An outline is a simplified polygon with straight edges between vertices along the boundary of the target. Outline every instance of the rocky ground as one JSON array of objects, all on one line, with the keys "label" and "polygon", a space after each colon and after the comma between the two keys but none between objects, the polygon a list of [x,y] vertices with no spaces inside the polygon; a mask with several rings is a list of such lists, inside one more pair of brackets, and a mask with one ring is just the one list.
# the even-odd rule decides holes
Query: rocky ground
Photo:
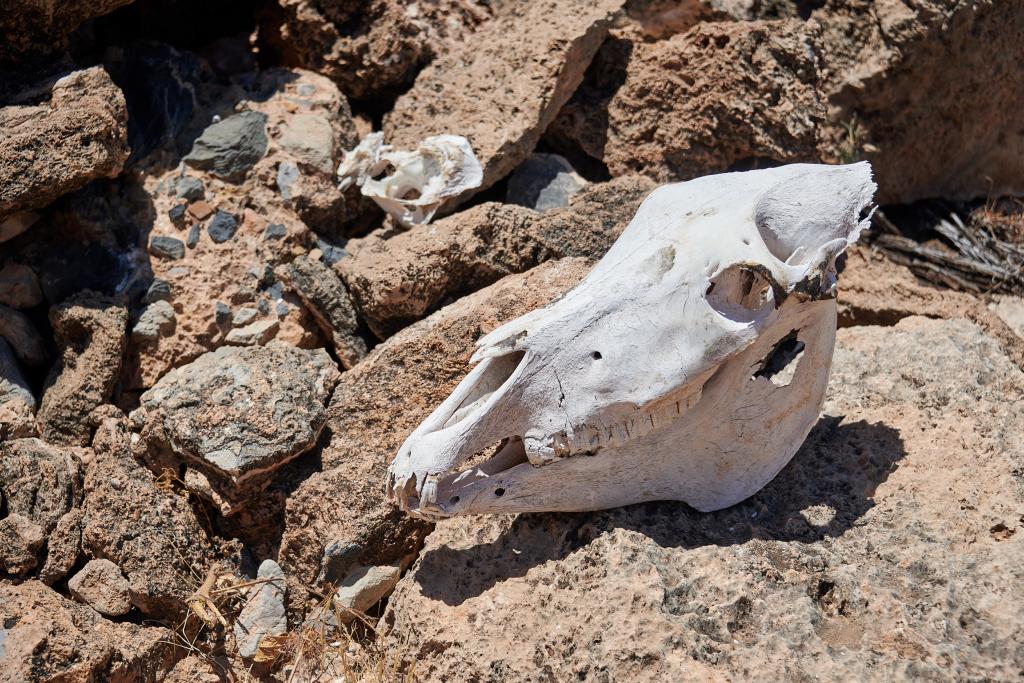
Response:
[{"label": "rocky ground", "polygon": [[[13,0],[0,19],[0,681],[218,681],[1019,680],[1024,673],[1024,297],[1024,1],[950,0],[916,2],[688,0],[244,0],[116,0],[49,3]],[[841,263],[838,338],[828,396],[820,420],[792,462],[762,492],[727,510],[701,514],[680,503],[654,503],[601,512],[454,518],[434,525],[403,515],[384,495],[384,473],[399,445],[466,374],[474,340],[571,289],[617,238],[647,194],[661,183],[791,162],[871,160],[879,187],[872,229]],[[398,149],[414,149],[429,135],[465,135],[481,163],[481,183],[444,203],[432,223],[405,226],[336,175],[345,153],[376,130]]]}]

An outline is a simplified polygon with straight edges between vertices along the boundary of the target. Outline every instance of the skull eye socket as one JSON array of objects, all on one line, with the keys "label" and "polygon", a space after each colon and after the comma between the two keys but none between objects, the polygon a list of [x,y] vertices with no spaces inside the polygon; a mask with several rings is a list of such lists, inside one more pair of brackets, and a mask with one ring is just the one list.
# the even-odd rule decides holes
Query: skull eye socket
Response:
[{"label": "skull eye socket", "polygon": [[774,295],[770,280],[761,272],[743,264],[734,264],[712,278],[706,291],[706,300],[718,313],[731,320],[738,322],[751,322],[770,310],[774,304]]}]

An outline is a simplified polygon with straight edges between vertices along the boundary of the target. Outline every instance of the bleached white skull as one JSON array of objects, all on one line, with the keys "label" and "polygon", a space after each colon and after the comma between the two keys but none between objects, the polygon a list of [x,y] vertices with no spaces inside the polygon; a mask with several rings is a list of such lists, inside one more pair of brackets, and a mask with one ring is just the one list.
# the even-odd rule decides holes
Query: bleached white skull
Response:
[{"label": "bleached white skull", "polygon": [[868,163],[844,166],[800,165],[706,177],[659,188],[648,197],[619,239],[582,282],[560,299],[504,325],[480,339],[472,361],[480,361],[455,390],[405,441],[390,467],[388,489],[404,510],[429,519],[467,513],[593,510],[652,500],[681,500],[704,512],[738,503],[768,483],[794,455],[818,417],[827,384],[836,331],[836,257],[859,236],[869,219],[864,215],[875,189]]},{"label": "bleached white skull", "polygon": [[[339,187],[343,191],[353,184],[360,186],[362,194],[372,199],[401,225],[407,226],[429,222],[436,211],[448,201],[481,184],[483,176],[482,169],[468,140],[462,136],[448,135],[428,137],[413,151],[395,150],[383,142],[383,133],[370,133],[353,150],[347,151],[338,169]],[[390,169],[390,173],[376,178]]]}]

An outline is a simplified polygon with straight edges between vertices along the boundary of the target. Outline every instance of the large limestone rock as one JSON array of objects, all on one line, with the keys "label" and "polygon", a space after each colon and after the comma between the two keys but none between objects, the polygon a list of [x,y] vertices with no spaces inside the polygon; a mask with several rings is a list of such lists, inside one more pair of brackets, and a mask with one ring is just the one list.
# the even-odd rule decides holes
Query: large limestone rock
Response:
[{"label": "large limestone rock", "polygon": [[0,668],[0,683],[20,683],[27,681],[107,681],[111,683],[129,683],[161,680],[185,651],[174,645],[175,636],[169,628],[110,622],[88,607],[74,603],[37,581],[29,581],[18,585],[0,582],[0,654],[3,664]]},{"label": "large limestone rock", "polygon": [[87,445],[99,420],[97,409],[109,401],[120,372],[126,340],[127,311],[110,298],[90,292],[84,292],[51,309],[50,318],[60,349],[60,358],[51,370],[38,412],[41,436],[50,442],[72,445]]},{"label": "large limestone rock", "polygon": [[373,0],[367,3],[348,0],[277,0],[282,14],[278,22],[265,22],[260,34],[279,45],[288,60],[325,75],[336,81],[347,96],[364,99],[394,91],[412,82],[421,67],[464,41],[477,26],[488,19],[492,12],[491,3],[478,0],[443,0],[439,2],[419,3],[409,0]]},{"label": "large limestone rock", "polygon": [[468,138],[485,172],[480,188],[465,192],[461,199],[495,184],[528,157],[551,121],[582,80],[586,68],[605,37],[613,14],[622,8],[622,0],[584,1],[531,0],[506,4],[499,14],[466,40],[460,49],[437,59],[420,73],[411,89],[399,98],[385,119],[383,128],[385,140],[399,149],[414,149],[428,135],[457,134]]},{"label": "large limestone rock", "polygon": [[894,326],[840,329],[829,393],[822,418],[796,457],[767,488],[733,508],[703,515],[676,503],[648,504],[595,513],[456,518],[439,523],[416,564],[401,581],[389,603],[390,643],[402,643],[424,681],[458,678],[489,680],[677,680],[708,679],[813,680],[1014,678],[1024,665],[1024,638],[1014,597],[1024,589],[1020,566],[1024,497],[1018,476],[1024,464],[1024,448],[1016,436],[1024,411],[1024,374],[978,326],[966,321],[907,317]]},{"label": "large limestone rock", "polygon": [[490,203],[479,205],[432,223],[395,234],[382,231],[347,244],[352,257],[340,260],[337,266],[350,289],[369,328],[383,339],[452,298],[473,292],[509,274],[523,272],[548,259],[575,256],[599,259],[624,229],[655,184],[642,176],[626,176],[609,182],[590,185],[573,197],[570,207],[539,213],[523,207],[508,204]]},{"label": "large limestone rock", "polygon": [[330,437],[320,452],[324,472],[315,474],[298,487],[288,500],[279,561],[293,581],[293,603],[301,604],[308,586],[327,582],[336,586],[359,567],[397,564],[417,548],[429,526],[402,514],[385,498],[382,483],[388,464],[402,441],[456,385],[466,372],[474,341],[493,328],[553,299],[575,285],[590,268],[584,259],[565,259],[544,264],[526,273],[508,277],[454,303],[402,331],[374,349],[364,361],[342,375],[332,399],[327,427]]},{"label": "large limestone rock", "polygon": [[[36,104],[14,104],[0,108],[0,236],[8,231],[3,227],[6,220],[19,221],[17,213],[47,205],[58,197],[97,178],[117,176],[130,152],[127,145],[127,115],[124,97],[102,67],[92,67],[65,75],[48,86],[45,102]],[[3,12],[5,20],[11,13],[6,6]]]}]

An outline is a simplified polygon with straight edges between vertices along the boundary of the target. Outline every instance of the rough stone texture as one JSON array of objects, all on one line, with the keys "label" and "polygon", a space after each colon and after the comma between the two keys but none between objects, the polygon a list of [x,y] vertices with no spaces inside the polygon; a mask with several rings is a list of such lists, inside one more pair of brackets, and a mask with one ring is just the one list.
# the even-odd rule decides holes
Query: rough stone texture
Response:
[{"label": "rough stone texture", "polygon": [[696,177],[763,159],[782,162],[816,160],[820,129],[827,115],[820,89],[814,27],[796,19],[759,22],[709,22],[664,41],[645,43],[623,36],[607,41],[594,62],[587,80],[560,115],[552,136],[574,139],[587,154],[604,162],[612,174],[642,173],[663,182]]},{"label": "rough stone texture", "polygon": [[67,45],[67,36],[85,21],[106,14],[121,6],[128,4],[133,0],[64,0],[57,2],[40,2],[36,0],[8,0],[0,17],[0,64],[16,61],[20,59],[59,52]]},{"label": "rough stone texture", "polygon": [[1020,562],[1024,501],[1020,478],[1024,449],[1012,435],[1024,412],[1024,375],[976,325],[962,320],[944,321],[910,317],[890,328],[862,327],[840,330],[830,391],[821,420],[791,464],[766,489],[735,507],[706,515],[674,503],[640,505],[598,513],[455,518],[438,524],[417,564],[400,583],[389,603],[392,642],[402,641],[424,681],[449,679],[606,680],[727,679],[814,680],[1014,678],[1021,670],[1024,637],[1012,596],[1024,589]]},{"label": "rough stone texture", "polygon": [[524,271],[547,259],[568,256],[600,258],[630,221],[641,202],[655,185],[644,177],[625,177],[606,183],[590,185],[573,197],[570,207],[538,214],[520,206],[493,203],[481,204],[433,223],[390,235],[382,231],[347,245],[353,257],[341,260],[337,266],[370,329],[383,339],[452,298],[477,290],[509,274]]},{"label": "rough stone texture", "polygon": [[35,438],[9,440],[0,445],[0,494],[9,513],[22,515],[40,525],[46,535],[50,535],[63,517],[82,503],[82,467],[78,449],[56,447]]},{"label": "rough stone texture", "polygon": [[111,683],[131,683],[160,680],[185,651],[172,645],[175,636],[168,628],[127,623],[117,624],[110,622],[88,607],[74,603],[39,582],[31,581],[16,585],[0,582],[0,641],[3,651],[3,664],[0,668],[0,680],[4,683],[21,683],[25,681],[103,681]]},{"label": "rough stone texture", "polygon": [[84,292],[51,309],[50,320],[60,348],[60,358],[51,370],[38,411],[38,420],[43,438],[54,443],[87,445],[98,419],[94,412],[110,399],[114,385],[120,373],[126,339],[127,311],[114,303],[112,299],[90,292]]},{"label": "rough stone texture", "polygon": [[199,587],[213,563],[223,551],[215,546],[200,523],[186,497],[168,487],[157,486],[151,473],[137,462],[132,453],[131,436],[126,427],[115,420],[108,419],[101,424],[93,443],[95,456],[86,469],[82,543],[88,557],[107,559],[116,564],[129,581],[132,603],[147,616],[175,624],[185,616],[188,600]]},{"label": "rough stone texture", "polygon": [[518,166],[509,178],[506,199],[510,203],[516,204],[542,212],[551,209],[564,207],[569,205],[571,197],[585,186],[586,182],[563,156],[554,154],[534,153]]},{"label": "rough stone texture", "polygon": [[[125,99],[101,66],[71,73],[53,83],[48,100],[40,104],[13,105],[0,108],[0,222],[19,211],[45,206],[61,195],[83,186],[93,179],[117,176],[128,156]],[[4,16],[10,12],[5,6]]]},{"label": "rough stone texture", "polygon": [[262,29],[261,35],[279,44],[287,59],[323,74],[338,82],[343,92],[350,97],[364,99],[383,94],[411,83],[420,68],[434,58],[447,52],[464,41],[478,25],[491,17],[491,3],[478,0],[444,0],[428,3],[418,3],[411,0],[373,0],[364,3],[347,0],[278,0],[282,15],[277,26],[268,22]]},{"label": "rough stone texture", "polygon": [[276,562],[268,559],[263,561],[258,569],[257,580],[265,581],[253,587],[245,605],[234,624],[234,630],[237,651],[240,656],[247,659],[254,657],[258,652],[260,640],[265,636],[281,635],[287,632],[287,619],[284,601],[286,589],[284,573]]},{"label": "rough stone texture", "polygon": [[401,567],[400,566],[357,567],[347,576],[335,592],[334,597],[336,605],[342,609],[341,618],[343,623],[349,623],[357,618],[357,613],[364,613],[393,591],[401,576]]},{"label": "rough stone texture", "polygon": [[10,262],[0,268],[0,304],[19,309],[31,308],[42,302],[43,298],[38,279],[34,271],[26,265]]},{"label": "rough stone texture", "polygon": [[358,335],[359,321],[346,286],[333,270],[319,261],[304,257],[300,257],[289,263],[278,267],[275,272],[303,302],[327,337],[331,339],[335,351],[344,368],[350,369],[367,354],[366,342]]},{"label": "rough stone texture", "polygon": [[384,139],[399,149],[413,149],[428,135],[457,134],[468,138],[484,170],[482,186],[465,193],[452,204],[494,184],[527,158],[554,117],[580,83],[586,67],[604,39],[613,14],[622,7],[622,0],[584,1],[530,0],[507,4],[498,15],[466,40],[461,49],[439,58],[421,72],[411,89],[398,99],[392,111],[384,118]]},{"label": "rough stone texture", "polygon": [[[318,238],[310,228],[341,234],[358,211],[337,189],[333,169],[339,163],[342,151],[356,144],[356,134],[347,103],[334,84],[322,76],[299,70],[269,69],[246,81],[244,107],[266,116],[267,153],[248,171],[242,184],[229,183],[210,172],[187,168],[185,178],[203,183],[206,197],[189,201],[183,229],[174,224],[166,212],[183,202],[177,196],[182,177],[178,169],[143,164],[145,189],[152,200],[153,233],[184,239],[190,229],[196,236],[180,261],[151,260],[152,276],[168,284],[166,299],[174,308],[175,328],[155,338],[132,340],[127,353],[122,382],[127,391],[140,391],[151,387],[163,374],[227,343],[234,326],[219,324],[213,302],[220,301],[232,308],[250,307],[260,311],[257,329],[232,335],[232,342],[258,343],[259,339],[281,341],[304,349],[324,346],[317,323],[300,300],[273,277],[273,268],[309,251]],[[282,140],[287,135],[295,142],[294,118],[314,116],[328,123],[332,134],[331,143],[319,152],[332,160],[330,172],[306,163],[284,148]],[[239,89],[213,88],[203,96],[217,104],[196,112],[198,121],[238,105]],[[217,244],[204,228],[218,211],[235,217],[238,226],[229,240]],[[288,199],[279,194],[275,181],[281,163],[294,163],[298,173]],[[265,239],[269,226],[275,226],[275,239]]]},{"label": "rough stone texture", "polygon": [[46,560],[39,573],[38,579],[47,585],[53,585],[65,577],[75,566],[81,553],[81,538],[83,515],[81,509],[76,508],[63,515],[59,520],[47,540],[47,553]]},{"label": "rough stone texture", "polygon": [[129,584],[116,565],[105,559],[90,560],[90,561],[68,581],[68,588],[73,598],[88,605],[100,613],[109,616],[120,616],[128,613],[131,607]]},{"label": "rough stone texture", "polygon": [[193,144],[192,150],[183,159],[185,163],[196,169],[209,171],[218,177],[234,181],[244,180],[245,174],[266,154],[268,143],[266,131],[267,115],[254,111],[245,111],[212,124],[206,128]]},{"label": "rough stone texture", "polygon": [[38,553],[45,540],[43,529],[33,521],[19,514],[10,514],[0,520],[0,570],[9,574],[17,576],[25,574],[36,567],[38,563]]},{"label": "rough stone texture", "polygon": [[560,149],[578,149],[604,162],[613,175],[637,171],[666,182],[766,162],[871,160],[880,189],[875,199],[882,203],[907,202],[926,197],[964,198],[1022,193],[1024,76],[1016,66],[1024,59],[1024,43],[1018,39],[1024,27],[1024,5],[1019,1],[975,4],[943,0],[929,0],[909,7],[901,3],[874,3],[863,0],[836,0],[820,4],[807,22],[800,19],[704,23],[663,41],[645,42],[631,31],[622,31],[604,45],[583,83],[552,127],[549,139]]},{"label": "rough stone texture", "polygon": [[132,329],[132,338],[136,340],[155,340],[162,334],[167,334],[173,331],[175,316],[174,308],[167,300],[157,300],[147,306],[139,317]]},{"label": "rough stone texture", "polygon": [[15,356],[20,362],[30,365],[40,365],[47,359],[43,340],[28,317],[19,311],[0,304],[0,335],[10,346]]},{"label": "rough stone texture", "polygon": [[34,423],[35,399],[19,367],[13,352],[5,340],[0,336],[0,441],[6,438],[16,438],[32,431]]},{"label": "rough stone texture", "polygon": [[1016,296],[1006,295],[1002,295],[996,297],[989,305],[989,309],[996,313],[1019,337],[1024,337],[1024,298]]},{"label": "rough stone texture", "polygon": [[158,460],[165,453],[194,465],[216,477],[236,483],[256,475],[262,476],[312,447],[326,419],[326,405],[340,376],[335,364],[324,350],[302,350],[282,345],[268,347],[236,348],[223,347],[167,374],[141,397],[141,407],[132,419],[143,426],[141,434]]},{"label": "rough stone texture", "polygon": [[327,427],[330,437],[320,452],[323,470],[303,482],[288,499],[279,560],[288,575],[293,608],[302,603],[310,585],[326,582],[336,585],[358,565],[375,566],[394,564],[417,548],[429,525],[401,514],[385,497],[382,483],[388,464],[403,440],[457,384],[466,373],[473,342],[488,331],[548,301],[570,289],[589,270],[589,263],[581,259],[565,259],[544,264],[524,274],[512,275],[480,291],[463,298],[406,329],[375,348],[361,363],[342,375],[332,399]]}]

